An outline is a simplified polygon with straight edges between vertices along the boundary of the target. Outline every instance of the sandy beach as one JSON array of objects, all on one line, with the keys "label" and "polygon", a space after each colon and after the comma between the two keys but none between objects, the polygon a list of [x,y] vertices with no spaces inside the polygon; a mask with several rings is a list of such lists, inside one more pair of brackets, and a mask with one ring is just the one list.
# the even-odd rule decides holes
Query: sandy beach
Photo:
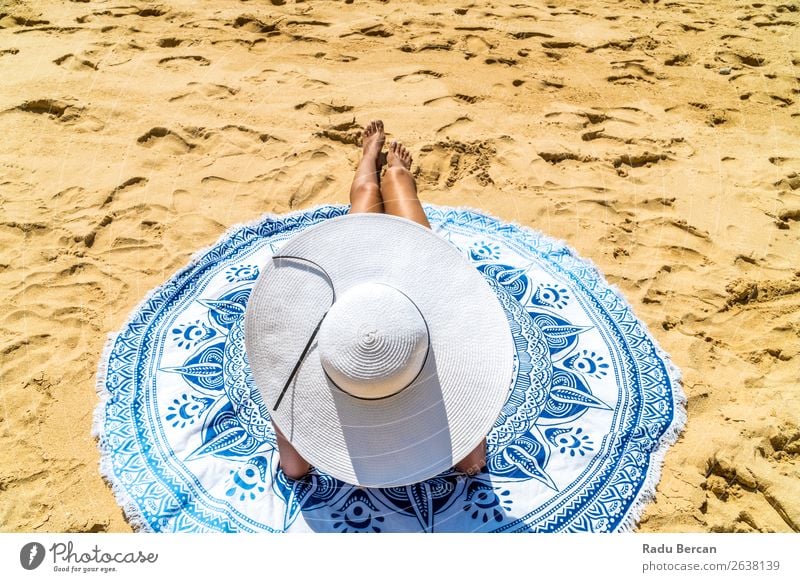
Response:
[{"label": "sandy beach", "polygon": [[100,476],[98,447],[91,434],[97,366],[108,333],[118,330],[139,301],[235,224],[324,203],[346,203],[362,126],[376,117],[411,150],[421,199],[429,203],[473,207],[565,240],[618,287],[682,373],[688,404],[688,426],[667,455],[657,493],[637,528],[644,532],[800,532],[800,5],[792,2],[544,1],[475,3],[362,1],[329,2],[220,0],[130,4],[113,0],[7,1],[0,7],[0,305],[0,531],[13,532],[132,531],[110,489]]}]

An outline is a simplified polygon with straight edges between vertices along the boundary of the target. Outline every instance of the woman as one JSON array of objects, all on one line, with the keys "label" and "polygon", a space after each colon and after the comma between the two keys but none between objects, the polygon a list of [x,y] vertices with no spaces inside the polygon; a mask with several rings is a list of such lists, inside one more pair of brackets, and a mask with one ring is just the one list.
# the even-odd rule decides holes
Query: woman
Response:
[{"label": "woman", "polygon": [[[382,120],[369,122],[363,132],[363,154],[356,170],[350,191],[351,213],[369,212],[384,213],[403,217],[431,228],[417,195],[416,181],[410,171],[412,159],[410,152],[399,142],[392,141],[385,156],[386,170],[381,181],[381,171],[384,165],[383,147],[385,143],[385,134]],[[298,480],[312,468],[273,423],[277,439],[280,466],[287,477]],[[480,471],[486,464],[486,439],[455,466],[456,470],[472,475]]]}]

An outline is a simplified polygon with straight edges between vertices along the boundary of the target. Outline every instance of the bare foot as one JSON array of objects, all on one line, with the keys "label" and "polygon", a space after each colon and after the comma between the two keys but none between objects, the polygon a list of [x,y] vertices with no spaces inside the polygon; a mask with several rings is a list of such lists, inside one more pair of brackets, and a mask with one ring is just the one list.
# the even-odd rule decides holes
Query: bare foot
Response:
[{"label": "bare foot", "polygon": [[411,153],[399,142],[392,141],[389,146],[387,156],[387,160],[389,167],[401,166],[407,170],[410,170],[412,159]]},{"label": "bare foot", "polygon": [[384,126],[382,120],[375,120],[368,123],[364,129],[362,134],[363,152],[363,158],[368,159],[373,161],[376,171],[380,172],[383,163],[381,153],[385,140]]}]

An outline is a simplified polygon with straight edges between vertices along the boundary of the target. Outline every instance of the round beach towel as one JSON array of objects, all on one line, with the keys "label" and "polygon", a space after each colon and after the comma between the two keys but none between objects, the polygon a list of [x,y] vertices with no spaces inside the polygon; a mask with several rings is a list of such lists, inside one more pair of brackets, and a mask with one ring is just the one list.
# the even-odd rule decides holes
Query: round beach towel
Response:
[{"label": "round beach towel", "polygon": [[244,347],[244,316],[248,297],[261,269],[289,238],[309,226],[347,212],[348,207],[328,205],[281,216],[268,216],[255,223],[235,228],[149,296],[110,340],[100,364],[98,387],[101,398],[94,427],[102,455],[101,469],[134,527],[146,531],[254,532],[311,531],[340,532],[575,532],[629,531],[654,491],[665,449],[675,440],[686,418],[676,369],[618,291],[609,286],[597,269],[562,243],[522,226],[506,223],[477,211],[424,205],[433,230],[461,251],[488,282],[506,312],[516,347],[513,388],[487,438],[487,468],[472,478],[451,470],[418,484],[383,489],[354,487],[315,470],[302,480],[288,480],[278,467],[277,446],[268,413],[253,382]]}]

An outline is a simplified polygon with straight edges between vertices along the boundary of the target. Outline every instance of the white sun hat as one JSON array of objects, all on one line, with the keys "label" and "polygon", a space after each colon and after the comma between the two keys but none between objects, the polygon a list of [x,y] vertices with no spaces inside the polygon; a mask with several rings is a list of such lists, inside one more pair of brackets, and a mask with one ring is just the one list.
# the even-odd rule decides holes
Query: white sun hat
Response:
[{"label": "white sun hat", "polygon": [[386,214],[360,213],[337,217],[307,228],[290,239],[264,267],[249,298],[245,320],[246,352],[256,385],[276,425],[308,463],[342,481],[366,487],[402,486],[422,481],[451,468],[473,450],[489,432],[511,389],[515,350],[509,323],[497,297],[479,272],[447,240],[411,220]]}]

